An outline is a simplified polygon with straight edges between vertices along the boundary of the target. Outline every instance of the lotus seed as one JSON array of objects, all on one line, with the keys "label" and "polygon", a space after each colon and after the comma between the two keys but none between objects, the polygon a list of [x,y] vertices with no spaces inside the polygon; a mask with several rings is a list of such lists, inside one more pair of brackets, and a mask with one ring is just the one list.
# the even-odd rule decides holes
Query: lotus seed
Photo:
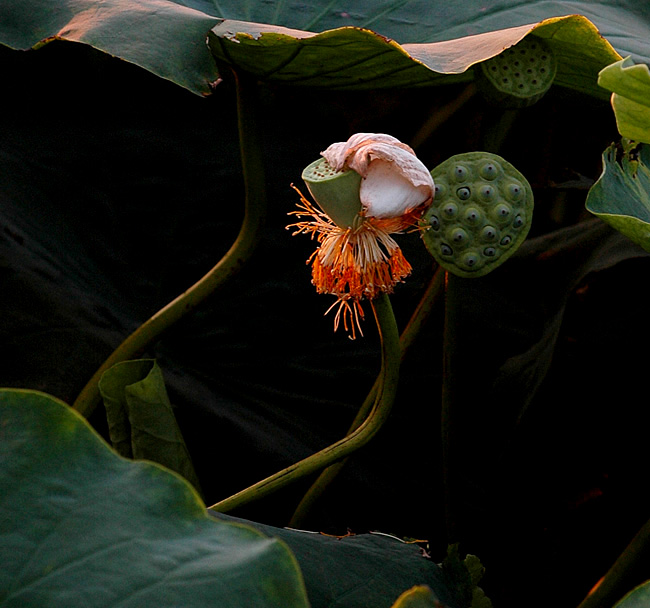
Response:
[{"label": "lotus seed", "polygon": [[434,215],[433,214],[430,218],[430,224],[432,228],[436,231],[440,229],[440,221],[438,217]]},{"label": "lotus seed", "polygon": [[502,203],[496,206],[493,213],[496,220],[502,225],[508,218],[511,212],[510,207]]},{"label": "lotus seed", "polygon": [[497,229],[489,225],[488,225],[483,228],[481,235],[483,239],[483,240],[490,241],[494,240],[497,236]]},{"label": "lotus seed", "polygon": [[492,180],[496,178],[498,174],[498,170],[496,165],[492,163],[487,163],[481,167],[480,172],[481,177],[487,180]]},{"label": "lotus seed", "polygon": [[454,175],[457,181],[461,182],[465,180],[468,176],[469,172],[468,172],[467,168],[461,165],[457,165],[454,170]]},{"label": "lotus seed", "polygon": [[467,233],[464,229],[460,228],[454,228],[449,234],[450,240],[460,245],[469,241],[469,237]]},{"label": "lotus seed", "polygon": [[442,254],[446,256],[450,256],[453,255],[453,251],[450,246],[449,246],[445,244],[441,244],[440,250]]},{"label": "lotus seed", "polygon": [[524,220],[521,215],[517,215],[514,220],[512,224],[513,228],[518,228],[522,226],[524,224]]},{"label": "lotus seed", "polygon": [[496,198],[496,194],[495,189],[491,186],[487,185],[482,187],[480,191],[481,195],[481,196],[484,200],[489,201],[493,200]]},{"label": "lotus seed", "polygon": [[496,255],[496,249],[493,247],[486,247],[483,252],[485,256],[490,257],[492,257]]},{"label": "lotus seed", "polygon": [[465,218],[470,224],[474,224],[478,222],[481,218],[481,214],[479,210],[472,207],[470,207],[465,210]]},{"label": "lotus seed", "polygon": [[500,244],[503,246],[508,246],[512,241],[512,237],[508,235],[507,235],[501,239]]},{"label": "lotus seed", "polygon": [[511,200],[516,201],[521,197],[522,193],[522,189],[520,185],[515,183],[511,183],[508,187],[507,191]]},{"label": "lotus seed", "polygon": [[452,218],[456,216],[457,214],[458,209],[456,204],[450,202],[446,204],[443,208],[443,212],[448,218]]},{"label": "lotus seed", "polygon": [[465,200],[469,199],[471,195],[471,193],[470,189],[466,187],[462,187],[457,190],[456,193],[459,199],[464,201]]},{"label": "lotus seed", "polygon": [[468,252],[462,258],[462,264],[468,268],[473,268],[477,264],[479,260],[478,256],[474,253]]}]

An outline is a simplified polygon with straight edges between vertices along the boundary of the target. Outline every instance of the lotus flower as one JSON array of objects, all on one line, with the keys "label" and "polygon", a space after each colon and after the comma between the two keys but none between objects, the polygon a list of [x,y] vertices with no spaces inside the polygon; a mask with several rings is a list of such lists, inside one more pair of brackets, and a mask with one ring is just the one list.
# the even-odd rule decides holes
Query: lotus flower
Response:
[{"label": "lotus flower", "polygon": [[303,172],[303,179],[320,209],[307,200],[297,188],[301,201],[293,215],[311,218],[288,226],[296,228],[293,234],[306,233],[316,238],[320,245],[306,263],[312,264],[312,281],[318,292],[335,295],[337,299],[327,312],[338,306],[334,322],[335,331],[342,321],[351,338],[355,339],[357,328],[362,335],[360,323],[364,313],[360,303],[363,298],[371,299],[382,293],[392,293],[395,285],[411,273],[411,267],[398,245],[390,235],[416,225],[422,214],[433,200],[434,184],[430,173],[409,146],[387,134],[359,133],[342,142],[332,144],[321,154],[323,158],[309,165]]}]

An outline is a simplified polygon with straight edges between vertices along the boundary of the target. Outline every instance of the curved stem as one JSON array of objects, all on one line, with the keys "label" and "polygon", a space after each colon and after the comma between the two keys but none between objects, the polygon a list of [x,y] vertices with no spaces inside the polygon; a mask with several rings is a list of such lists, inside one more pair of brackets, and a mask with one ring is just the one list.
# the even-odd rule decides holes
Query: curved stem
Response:
[{"label": "curved stem", "polygon": [[259,239],[266,212],[266,199],[262,152],[256,117],[256,82],[249,76],[235,73],[237,92],[237,106],[240,146],[245,189],[245,216],[237,239],[221,260],[205,275],[187,290],[151,317],[124,340],[95,373],[82,390],[72,406],[87,418],[101,400],[98,385],[99,380],[104,372],[117,363],[136,357],[160,337],[162,333],[191,311],[208,296],[238,272],[250,257]]},{"label": "curved stem", "polygon": [[650,519],[640,530],[618,558],[600,582],[580,604],[578,608],[608,608],[614,605],[640,581],[646,578],[645,573],[650,555]]},{"label": "curved stem", "polygon": [[371,301],[380,336],[382,347],[381,385],[377,393],[372,410],[367,419],[354,432],[330,446],[210,507],[213,511],[226,512],[264,497],[301,478],[338,461],[365,445],[379,430],[389,415],[396,395],[399,374],[400,358],[399,335],[390,300],[386,294],[383,294]]},{"label": "curved stem", "polygon": [[[438,266],[417,307],[400,337],[401,362],[403,362],[409,349],[414,342],[431,311],[437,303],[444,284],[444,270]],[[344,466],[348,458],[346,458],[326,468],[313,483],[298,505],[289,523],[289,527],[301,527],[312,507],[333,481]],[[376,395],[381,383],[381,376],[378,376],[348,431],[348,435],[356,430],[362,423],[375,400]]]}]

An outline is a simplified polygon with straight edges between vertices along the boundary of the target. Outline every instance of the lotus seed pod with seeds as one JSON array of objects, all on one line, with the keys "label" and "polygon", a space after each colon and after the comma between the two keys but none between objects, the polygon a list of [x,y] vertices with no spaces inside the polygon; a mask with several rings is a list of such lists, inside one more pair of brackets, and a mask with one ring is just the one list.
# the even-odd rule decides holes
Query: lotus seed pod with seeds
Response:
[{"label": "lotus seed pod with seeds", "polygon": [[320,158],[306,167],[302,174],[302,178],[314,199],[325,213],[340,227],[345,229],[354,225],[362,208],[360,197],[360,186],[362,177],[355,171],[348,169],[337,171],[332,168],[326,159]]},{"label": "lotus seed pod with seeds", "polygon": [[463,277],[479,277],[485,275],[508,259],[525,239],[531,226],[533,210],[533,192],[526,178],[509,163],[499,156],[485,152],[471,152],[450,157],[431,171],[435,184],[435,195],[432,204],[422,217],[422,237],[428,250],[441,266],[453,274]]},{"label": "lotus seed pod with seeds", "polygon": [[528,36],[516,44],[506,49],[498,55],[479,64],[475,69],[478,87],[489,102],[499,106],[512,108],[525,107],[539,101],[551,86],[555,77],[557,66],[554,54],[549,46],[540,37]]}]

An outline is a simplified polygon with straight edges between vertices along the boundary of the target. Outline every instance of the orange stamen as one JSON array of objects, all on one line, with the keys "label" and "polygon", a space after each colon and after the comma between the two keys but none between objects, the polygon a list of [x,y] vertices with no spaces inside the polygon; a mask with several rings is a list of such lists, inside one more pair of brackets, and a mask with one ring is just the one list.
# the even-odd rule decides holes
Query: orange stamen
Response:
[{"label": "orange stamen", "polygon": [[299,221],[286,227],[296,229],[292,234],[308,234],[312,239],[316,238],[320,245],[307,261],[312,267],[312,281],[318,293],[333,294],[338,298],[325,314],[338,306],[334,321],[334,328],[336,332],[342,320],[344,329],[351,333],[350,337],[355,340],[357,328],[363,337],[360,322],[364,317],[360,302],[363,297],[372,299],[383,293],[392,293],[395,285],[409,275],[412,269],[395,240],[389,234],[399,232],[416,225],[424,207],[409,212],[397,218],[379,219],[360,215],[358,224],[349,228],[341,228],[305,198],[300,191],[291,184],[300,196],[298,210],[288,213],[299,218],[309,217],[309,221]]}]

